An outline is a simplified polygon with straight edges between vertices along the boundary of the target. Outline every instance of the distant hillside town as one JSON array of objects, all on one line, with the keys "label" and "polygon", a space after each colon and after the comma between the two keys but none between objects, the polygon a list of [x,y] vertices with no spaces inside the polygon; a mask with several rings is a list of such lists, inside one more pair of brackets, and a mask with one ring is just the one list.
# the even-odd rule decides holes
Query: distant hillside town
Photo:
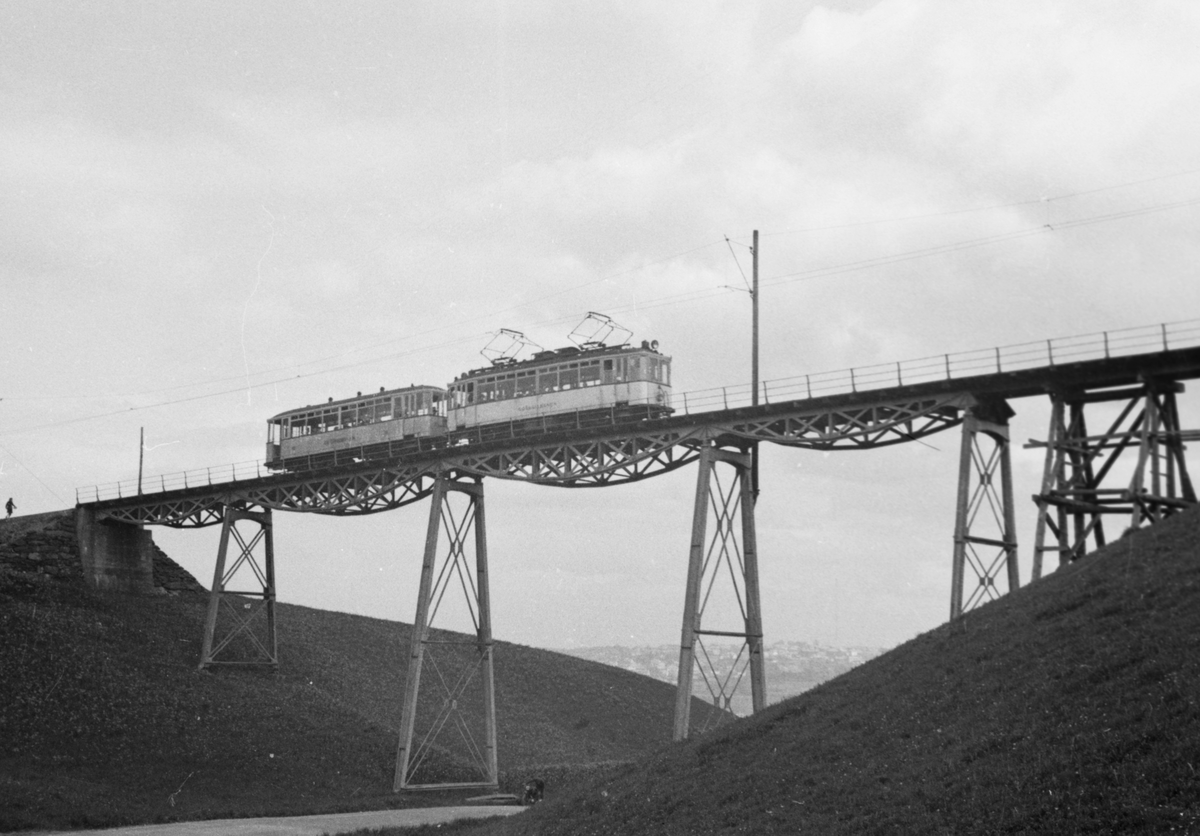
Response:
[{"label": "distant hillside town", "polygon": [[[866,647],[834,647],[804,642],[776,642],[765,647],[767,694],[768,705],[804,692],[857,666],[883,653],[885,649]],[[676,683],[680,647],[673,645],[635,647],[607,646],[567,649],[561,652],[591,661],[598,662],[642,674],[665,682]],[[731,668],[739,652],[737,644],[705,644],[707,653],[722,676]],[[750,683],[748,673],[743,677],[732,704],[734,711],[743,716],[751,713]],[[698,671],[695,676],[694,696],[711,699]]]}]

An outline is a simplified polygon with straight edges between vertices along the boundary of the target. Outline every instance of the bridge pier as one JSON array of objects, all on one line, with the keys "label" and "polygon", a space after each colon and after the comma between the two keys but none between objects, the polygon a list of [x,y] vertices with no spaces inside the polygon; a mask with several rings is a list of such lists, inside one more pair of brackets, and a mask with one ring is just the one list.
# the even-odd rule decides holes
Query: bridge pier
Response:
[{"label": "bridge pier", "polygon": [[[766,698],[760,594],[757,561],[751,453],[722,449],[709,444],[702,449],[699,462],[682,629],[674,733],[676,742],[687,738],[690,730],[694,672],[699,670],[715,704],[717,723],[731,707],[731,700],[747,670],[750,675],[752,706],[754,713],[764,709]],[[727,576],[741,617],[736,629],[713,630],[703,628],[704,614],[719,579]],[[718,672],[715,661],[704,645],[704,637],[742,639],[742,643],[729,671]],[[732,481],[722,484],[717,464],[727,464],[732,470]],[[714,522],[711,539],[707,536],[710,509]]]},{"label": "bridge pier", "polygon": [[[1046,442],[1030,442],[1029,447],[1045,447],[1046,453],[1041,490],[1034,498],[1038,508],[1032,576],[1035,580],[1042,575],[1044,554],[1057,551],[1059,565],[1070,563],[1107,542],[1103,522],[1104,515],[1128,515],[1130,528],[1136,528],[1146,521],[1155,522],[1198,501],[1187,469],[1183,441],[1199,435],[1181,428],[1176,396],[1184,387],[1177,381],[1147,379],[1138,386],[1094,391],[1053,391],[1051,417]],[[1101,404],[1121,404],[1114,419],[1104,431],[1092,435],[1088,428],[1086,407]],[[1128,484],[1111,487],[1114,466],[1125,451],[1137,452]]]},{"label": "bridge pier", "polygon": [[153,542],[150,533],[141,525],[102,518],[95,509],[79,506],[76,510],[76,537],[85,579],[93,588],[103,591],[148,594],[154,592],[153,571]]},{"label": "bridge pier", "polygon": [[[408,789],[498,788],[498,772],[492,636],[483,489],[481,478],[463,482],[444,472],[438,475],[433,488],[416,611],[412,629],[393,788],[397,792]],[[467,611],[475,629],[475,638],[463,642],[449,633],[434,634],[431,627],[451,585],[459,586],[464,595]],[[447,725],[457,732],[465,747],[466,757],[478,772],[478,780],[458,781],[435,780],[446,777],[446,765],[437,763],[434,745]],[[423,666],[428,660],[437,675],[430,683],[441,687],[419,712]],[[466,508],[456,512],[449,498],[455,493],[466,496]],[[439,565],[439,532],[445,530],[447,547]],[[427,727],[419,741],[414,738],[419,714]],[[475,556],[473,568],[467,556],[468,544],[473,540]],[[469,688],[479,674],[474,690]]]},{"label": "bridge pier", "polygon": [[[1005,570],[1008,590],[1013,591],[1019,587],[1011,456],[1008,420],[1014,413],[1004,400],[977,403],[966,410],[963,421],[952,570],[950,619],[958,619],[964,612],[1001,595],[996,585],[1001,569]],[[968,566],[974,571],[978,584],[967,594],[965,575]],[[986,505],[989,513],[980,518],[980,513]],[[980,533],[980,526],[988,529],[989,536]]]},{"label": "bridge pier", "polygon": [[[275,615],[275,584],[272,516],[270,509],[253,511],[225,505],[221,536],[210,595],[200,663],[200,669],[224,665],[263,665],[274,666],[278,664]],[[239,576],[258,588],[231,590],[230,585]],[[227,559],[231,538],[241,550],[231,564]],[[238,523],[248,523],[258,527],[248,539],[238,527]],[[227,625],[219,636],[217,631],[218,623],[223,621]],[[262,554],[256,557],[255,549],[262,545]]]}]

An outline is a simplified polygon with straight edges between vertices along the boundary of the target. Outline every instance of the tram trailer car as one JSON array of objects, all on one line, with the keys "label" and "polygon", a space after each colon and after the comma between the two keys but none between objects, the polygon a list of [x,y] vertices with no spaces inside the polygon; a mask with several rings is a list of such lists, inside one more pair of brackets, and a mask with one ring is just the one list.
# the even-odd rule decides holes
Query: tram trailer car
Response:
[{"label": "tram trailer car", "polygon": [[287,460],[317,456],[349,448],[358,448],[395,441],[446,435],[445,390],[439,387],[422,385],[378,392],[365,396],[360,393],[355,397],[280,413],[268,420],[266,467],[273,469],[283,468]]},{"label": "tram trailer car", "polygon": [[464,430],[499,425],[548,426],[547,418],[561,418],[563,425],[600,414],[626,420],[671,414],[670,358],[657,351],[657,343],[642,342],[641,347],[619,346],[569,347],[539,352],[529,360],[503,363],[461,374],[449,387],[447,429],[451,434]]}]

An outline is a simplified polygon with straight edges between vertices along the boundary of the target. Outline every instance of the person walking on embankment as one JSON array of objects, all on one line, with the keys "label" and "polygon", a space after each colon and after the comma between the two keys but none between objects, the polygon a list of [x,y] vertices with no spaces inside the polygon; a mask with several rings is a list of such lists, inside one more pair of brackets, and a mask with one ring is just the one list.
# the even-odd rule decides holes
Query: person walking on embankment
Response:
[{"label": "person walking on embankment", "polygon": [[7,511],[6,518],[11,518],[13,512],[17,507],[12,497],[9,497],[5,505],[6,513]]}]

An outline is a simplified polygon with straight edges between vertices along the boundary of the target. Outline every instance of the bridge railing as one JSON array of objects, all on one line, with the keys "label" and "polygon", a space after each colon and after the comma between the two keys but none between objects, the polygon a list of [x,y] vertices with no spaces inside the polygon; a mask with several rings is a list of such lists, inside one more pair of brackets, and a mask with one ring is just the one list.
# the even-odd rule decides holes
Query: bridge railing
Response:
[{"label": "bridge railing", "polygon": [[107,484],[76,489],[76,503],[86,503],[125,498],[189,488],[227,484],[259,478],[271,474],[262,461],[250,461],[203,468],[169,474],[157,474],[138,479],[129,479]]},{"label": "bridge railing", "polygon": [[[940,380],[950,380],[1053,366],[1066,363],[1104,359],[1200,346],[1200,320],[1189,320],[968,351],[764,381],[760,384],[759,404],[767,404],[866,391]],[[230,484],[270,474],[262,461],[252,461],[163,475],[147,476],[141,482],[140,493],[147,494],[208,485]],[[701,414],[752,405],[752,388],[749,383],[673,394],[671,403],[677,414]],[[139,484],[135,478],[76,490],[78,503],[139,496]]]},{"label": "bridge railing", "polygon": [[[764,381],[760,383],[758,403],[763,404],[802,400],[942,380],[950,380],[1053,366],[1082,361],[1104,359],[1200,346],[1200,319],[1021,343],[985,349],[931,356],[893,363],[872,365]],[[677,410],[691,414],[748,406],[752,403],[752,388],[749,384],[675,393],[673,404]]]}]

